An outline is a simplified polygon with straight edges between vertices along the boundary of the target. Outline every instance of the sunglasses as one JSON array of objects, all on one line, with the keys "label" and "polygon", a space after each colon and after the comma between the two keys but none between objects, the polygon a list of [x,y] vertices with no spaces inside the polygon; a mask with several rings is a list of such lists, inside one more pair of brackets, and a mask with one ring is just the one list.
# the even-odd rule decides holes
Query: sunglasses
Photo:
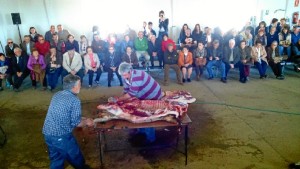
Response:
[{"label": "sunglasses", "polygon": [[45,40],[43,39],[38,39],[41,40]]},{"label": "sunglasses", "polygon": [[8,44],[12,44],[14,42],[8,42]]}]

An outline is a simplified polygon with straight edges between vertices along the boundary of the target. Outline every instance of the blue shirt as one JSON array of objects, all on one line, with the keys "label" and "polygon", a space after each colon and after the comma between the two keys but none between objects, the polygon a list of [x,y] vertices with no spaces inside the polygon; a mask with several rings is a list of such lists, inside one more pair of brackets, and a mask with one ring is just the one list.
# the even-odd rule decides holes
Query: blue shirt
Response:
[{"label": "blue shirt", "polygon": [[80,123],[81,119],[81,103],[79,98],[74,94],[71,91],[65,90],[58,92],[54,95],[52,99],[49,107],[48,110],[44,124],[42,133],[45,135],[50,136],[60,136],[72,133],[73,129]]}]

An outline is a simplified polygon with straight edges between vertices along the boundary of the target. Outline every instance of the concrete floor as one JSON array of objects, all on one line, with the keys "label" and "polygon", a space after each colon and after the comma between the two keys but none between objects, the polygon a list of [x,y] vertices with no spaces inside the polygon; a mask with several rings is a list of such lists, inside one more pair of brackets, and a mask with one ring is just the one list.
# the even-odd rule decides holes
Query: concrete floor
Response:
[{"label": "concrete floor", "polygon": [[[217,78],[210,81],[203,79],[199,82],[194,81],[183,86],[178,86],[173,75],[170,86],[163,86],[163,90],[186,90],[191,92],[193,96],[197,98],[197,102],[190,105],[189,110],[189,116],[193,122],[189,127],[189,150],[188,165],[184,166],[184,156],[169,149],[142,152],[138,151],[130,151],[109,153],[105,154],[105,168],[110,169],[124,168],[151,169],[179,169],[184,168],[195,169],[286,169],[289,163],[300,160],[300,88],[300,75],[294,72],[287,66],[286,71],[286,79],[282,81],[275,79],[269,69],[270,78],[264,80],[258,79],[257,69],[251,69],[250,81],[245,84],[238,83],[238,71],[230,72],[228,83],[223,85]],[[7,144],[0,151],[0,168],[6,169],[21,168],[48,168],[49,163],[48,156],[41,131],[48,106],[53,93],[46,91],[32,90],[29,79],[24,83],[24,91],[16,93],[7,89],[0,93],[0,124],[8,136]],[[115,87],[107,88],[106,73],[101,78],[101,86],[86,89],[86,81],[79,96],[82,101],[84,116],[94,117],[96,113],[96,105],[113,95],[119,95],[123,89],[118,86],[118,79],[114,80]],[[87,162],[93,168],[99,168],[99,159],[95,132],[91,129],[75,130],[76,135]],[[163,73],[154,73],[153,75],[162,85]],[[126,142],[126,138],[121,138],[124,134],[111,134],[121,141]],[[163,131],[157,131],[165,135]]]}]

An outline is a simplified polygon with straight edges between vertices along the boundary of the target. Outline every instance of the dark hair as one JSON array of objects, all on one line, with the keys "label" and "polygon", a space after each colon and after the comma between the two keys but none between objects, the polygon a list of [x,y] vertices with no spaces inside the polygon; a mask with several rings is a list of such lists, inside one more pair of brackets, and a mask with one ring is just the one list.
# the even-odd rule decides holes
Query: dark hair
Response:
[{"label": "dark hair", "polygon": [[188,30],[189,27],[185,22],[182,27],[181,32],[185,31],[184,30],[184,28],[186,25]]},{"label": "dark hair", "polygon": [[259,25],[263,24],[265,28],[266,26],[266,22],[265,21],[261,21],[259,24]]},{"label": "dark hair", "polygon": [[129,48],[132,49],[132,47],[130,46],[126,46],[126,51],[128,47]]},{"label": "dark hair", "polygon": [[204,45],[204,42],[202,41],[198,41],[197,43],[197,47],[200,43]]},{"label": "dark hair", "polygon": [[246,45],[246,40],[241,40],[240,43],[241,45],[241,43],[245,43]]},{"label": "dark hair", "polygon": [[274,23],[278,21],[278,19],[277,18],[273,18],[271,22],[272,23]]},{"label": "dark hair", "polygon": [[188,47],[187,46],[183,46],[182,49],[183,51],[184,48],[188,49]]},{"label": "dark hair", "polygon": [[160,11],[159,12],[159,16],[162,14],[164,14],[164,11],[162,10]]},{"label": "dark hair", "polygon": [[24,35],[24,38],[29,37],[30,39],[30,35]]},{"label": "dark hair", "polygon": [[259,39],[258,38],[255,42],[255,44],[259,44],[258,43],[262,44],[262,41]]},{"label": "dark hair", "polygon": [[200,24],[195,24],[195,26],[193,30],[193,33],[196,32],[196,28],[198,25],[199,29],[199,32],[201,32],[201,29]]},{"label": "dark hair", "polygon": [[86,49],[86,54],[87,52],[88,49],[92,49],[93,50],[91,46],[87,46]]},{"label": "dark hair", "polygon": [[0,56],[4,56],[5,57],[4,53],[0,53]]},{"label": "dark hair", "polygon": [[71,34],[70,33],[67,37],[68,40],[70,36],[71,38],[71,35],[74,39],[74,35]]},{"label": "dark hair", "polygon": [[35,33],[37,34],[37,32],[35,28],[36,27],[30,27],[29,30],[29,34],[31,34],[30,30],[33,29],[35,29]]},{"label": "dark hair", "polygon": [[149,23],[148,21],[148,25],[152,25],[154,24],[150,21]]},{"label": "dark hair", "polygon": [[37,48],[32,48],[31,52],[33,53],[33,52],[37,51],[38,52]]}]

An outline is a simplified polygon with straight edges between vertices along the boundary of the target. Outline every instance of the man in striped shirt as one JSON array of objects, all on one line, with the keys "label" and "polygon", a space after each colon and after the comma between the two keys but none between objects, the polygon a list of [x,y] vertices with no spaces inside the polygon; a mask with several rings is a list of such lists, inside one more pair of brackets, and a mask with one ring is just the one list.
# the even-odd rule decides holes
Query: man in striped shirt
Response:
[{"label": "man in striped shirt", "polygon": [[[141,100],[158,100],[162,98],[163,97],[163,93],[160,86],[150,75],[145,72],[140,70],[136,70],[132,69],[132,66],[128,63],[124,62],[120,64],[119,69],[119,74],[123,77],[124,83],[124,94],[117,98],[118,101],[125,100],[129,99],[131,97],[135,97]],[[139,132],[144,133],[146,134],[148,143],[149,142],[151,142],[155,141],[155,129],[153,128],[146,128],[142,129],[139,129]],[[115,98],[110,98],[109,101],[116,101]]]}]

